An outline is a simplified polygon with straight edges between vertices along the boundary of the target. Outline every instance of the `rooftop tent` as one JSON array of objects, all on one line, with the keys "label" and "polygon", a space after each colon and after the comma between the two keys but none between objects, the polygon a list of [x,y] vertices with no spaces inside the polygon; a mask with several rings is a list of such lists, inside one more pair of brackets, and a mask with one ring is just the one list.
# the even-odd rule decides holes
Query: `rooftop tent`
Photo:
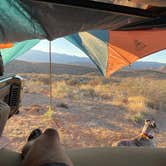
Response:
[{"label": "rooftop tent", "polygon": [[[166,49],[166,38],[161,37],[166,35],[166,30],[153,30],[143,31],[145,30],[139,31],[119,31],[97,30],[82,32],[67,36],[64,38],[73,44],[91,58],[91,59],[96,65],[102,74],[108,77],[114,72],[125,66],[129,65],[137,60],[155,52]],[[14,47],[2,50],[3,60],[5,64],[13,60],[27,51],[35,45],[41,40],[35,39],[33,40],[29,40],[21,42],[15,43]]]},{"label": "rooftop tent", "polygon": [[63,36],[89,56],[103,74],[107,76],[124,66],[128,65],[138,59],[160,50],[165,49],[165,39],[160,36],[165,36],[166,18],[164,1],[154,1],[142,0],[138,4],[136,0],[131,1],[125,0],[104,0],[90,1],[92,0],[76,1],[50,0],[47,1],[43,0],[38,1],[34,0],[6,0],[1,2],[0,11],[0,42],[15,42],[14,47],[10,49],[6,49],[2,51],[3,58],[6,63],[14,59],[19,56],[39,42],[40,39],[45,39],[52,40]]},{"label": "rooftop tent", "polygon": [[6,0],[1,2],[0,9],[0,42],[17,42],[25,40],[34,39],[47,39],[52,40],[56,38],[61,37],[75,33],[96,29],[115,30],[129,30],[138,29],[153,28],[154,26],[160,28],[166,25],[165,12],[165,7],[154,7],[148,8],[148,4],[145,10],[143,7],[138,4],[131,1],[133,3],[127,3],[127,0],[121,1],[123,0],[111,0],[107,4],[108,0],[93,1],[89,0],[79,1],[49,0]]}]

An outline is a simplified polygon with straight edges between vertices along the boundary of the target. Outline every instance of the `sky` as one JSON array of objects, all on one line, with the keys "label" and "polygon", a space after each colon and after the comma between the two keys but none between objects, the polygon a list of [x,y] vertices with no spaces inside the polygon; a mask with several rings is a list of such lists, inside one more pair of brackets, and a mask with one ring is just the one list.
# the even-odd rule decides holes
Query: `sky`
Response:
[{"label": "sky", "polygon": [[[63,53],[71,55],[79,56],[83,57],[81,56],[86,56],[86,54],[85,54],[76,47],[71,43],[65,39],[63,38],[59,38],[53,41],[52,42],[52,52],[61,53]],[[48,50],[49,44],[47,40],[42,40],[41,42],[34,47],[33,46],[33,50],[38,50],[46,52],[48,52]]]},{"label": "sky", "polygon": [[[82,57],[87,55],[85,54],[72,44],[68,41],[63,38],[58,38],[60,39],[57,39],[53,41],[52,42],[52,52],[61,53],[69,54],[70,55],[80,56]],[[143,58],[140,60],[138,61],[149,61],[153,62],[166,63],[166,48],[165,50],[158,52],[154,54],[151,54],[150,56]],[[41,42],[34,47],[33,46],[33,50],[38,50],[46,52],[48,52],[48,41],[46,40],[42,40]]]}]

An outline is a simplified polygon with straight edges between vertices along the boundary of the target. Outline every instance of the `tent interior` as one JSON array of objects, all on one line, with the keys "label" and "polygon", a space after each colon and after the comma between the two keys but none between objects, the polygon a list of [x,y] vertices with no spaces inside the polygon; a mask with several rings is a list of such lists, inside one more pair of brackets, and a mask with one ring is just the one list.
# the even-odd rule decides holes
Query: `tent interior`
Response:
[{"label": "tent interior", "polygon": [[[15,43],[15,50],[14,54],[18,53],[20,55],[29,49],[34,45],[39,42],[40,39],[45,39],[52,40],[56,38],[64,36],[74,42],[79,41],[82,36],[74,33],[86,31],[90,34],[89,30],[104,30],[104,34],[106,30],[113,31],[123,31],[144,30],[148,32],[148,30],[161,30],[165,35],[166,21],[166,1],[164,0],[112,0],[99,0],[73,1],[51,0],[14,0],[16,1],[8,0],[4,0],[0,6],[0,43],[6,43],[11,42]],[[133,165],[138,166],[142,165],[147,166],[166,166],[166,149],[154,148],[117,148],[107,147],[105,148],[94,148],[75,150],[68,150],[67,152],[76,166],[99,166],[103,165],[108,166],[128,166]],[[20,153],[3,148],[0,151],[0,166],[21,166],[21,160]],[[6,62],[14,59],[14,56],[9,58],[9,51],[3,51],[6,56]],[[32,40],[25,46],[23,51],[18,52],[18,49],[23,48],[24,42],[26,40]],[[88,48],[87,50],[84,45],[80,48],[88,54]],[[160,50],[165,49],[165,44],[160,48]],[[75,34],[75,36],[67,37],[71,34]],[[166,42],[164,38],[162,43]],[[98,64],[99,67],[104,64]],[[78,15],[80,17],[72,17]],[[95,60],[99,63],[96,59],[92,59]]]}]

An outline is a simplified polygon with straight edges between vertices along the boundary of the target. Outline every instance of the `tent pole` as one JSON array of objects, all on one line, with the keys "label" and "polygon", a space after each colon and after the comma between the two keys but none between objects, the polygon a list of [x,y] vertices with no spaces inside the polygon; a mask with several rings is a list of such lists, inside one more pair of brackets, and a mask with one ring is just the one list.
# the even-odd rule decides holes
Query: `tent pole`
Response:
[{"label": "tent pole", "polygon": [[53,113],[53,102],[52,87],[52,58],[51,51],[52,53],[51,46],[51,41],[49,41],[49,80],[50,84],[49,89],[50,100],[50,104],[49,108],[50,106],[49,110]]},{"label": "tent pole", "polygon": [[[53,74],[52,67],[52,45],[50,40],[49,43],[49,84],[50,82],[49,91],[49,109],[47,115],[50,117],[52,117],[54,113],[54,108],[53,99],[52,88],[53,78],[52,80],[53,76],[52,72]],[[57,120],[54,116],[53,120],[54,124],[55,124],[57,129],[60,129],[60,126],[58,122],[58,118]]]},{"label": "tent pole", "polygon": [[52,57],[51,50],[51,41],[49,41],[49,51],[48,49],[49,53],[49,109],[48,110],[45,114],[45,116],[49,117],[50,118],[53,116],[54,112],[53,102],[52,87],[52,59],[51,55]]}]

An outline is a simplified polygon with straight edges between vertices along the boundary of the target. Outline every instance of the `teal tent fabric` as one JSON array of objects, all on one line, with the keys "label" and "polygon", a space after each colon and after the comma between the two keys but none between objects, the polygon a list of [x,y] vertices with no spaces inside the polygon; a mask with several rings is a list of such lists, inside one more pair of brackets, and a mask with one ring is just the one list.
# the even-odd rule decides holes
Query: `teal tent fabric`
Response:
[{"label": "teal tent fabric", "polygon": [[104,75],[106,74],[107,65],[108,55],[108,51],[107,44],[109,41],[109,32],[105,30],[92,30],[94,31],[82,32],[76,34],[70,35],[65,37],[65,39],[69,41],[74,45],[85,53],[96,65],[101,73]]},{"label": "teal tent fabric", "polygon": [[6,49],[2,49],[1,52],[3,60],[4,65],[5,65],[11,61],[22,55],[37,44],[38,43],[41,41],[39,39],[35,39],[33,40],[29,40],[21,42],[16,43],[15,42],[14,47]]},{"label": "teal tent fabric", "polygon": [[[0,5],[0,43],[13,42],[18,42],[26,40],[35,39],[45,39],[52,40],[59,37],[63,37],[72,34],[96,29],[99,30],[103,29],[106,30],[119,30],[150,29],[155,27],[160,28],[164,28],[166,24],[165,14],[165,10],[163,8],[154,10],[146,9],[148,10],[128,8],[127,6],[119,7],[118,5],[110,3],[106,4],[101,3],[94,1],[86,4],[80,1],[53,1],[49,2],[45,0],[40,1],[28,0],[1,0]],[[105,0],[101,1],[105,3]]]},{"label": "teal tent fabric", "polygon": [[[105,75],[107,66],[107,61],[108,51],[107,47],[108,37],[108,31],[104,30],[93,30],[95,31],[83,32],[76,34],[66,36],[65,39],[69,41],[89,56],[91,60],[95,63],[99,70],[103,75]],[[15,43],[13,48],[3,49],[1,51],[3,59],[4,65],[5,65],[18,57],[22,55],[37,44],[38,43],[41,41],[39,39],[35,39],[33,40],[29,40],[21,42]]]},{"label": "teal tent fabric", "polygon": [[[32,0],[0,0],[0,43],[14,42],[18,42],[26,40],[37,39],[45,39],[52,40],[59,37],[63,37],[72,34],[96,29],[99,30],[137,30],[156,28],[165,28],[166,22],[166,16],[165,12],[166,8],[147,8],[146,10],[140,9],[139,3],[136,2],[137,9],[131,7],[131,5],[123,6],[123,7],[118,5],[118,1],[114,2],[115,1],[106,2],[108,1],[102,0],[100,3],[96,1],[88,1],[88,3],[81,1],[50,1],[44,0],[40,1]],[[122,6],[127,3],[121,1]]]},{"label": "teal tent fabric", "polygon": [[33,19],[31,15],[25,10],[25,6],[23,4],[20,0],[1,0],[0,3],[0,43],[9,42],[17,41],[18,42],[31,39],[40,38],[46,38],[46,34],[42,27],[37,21],[36,19]]}]

